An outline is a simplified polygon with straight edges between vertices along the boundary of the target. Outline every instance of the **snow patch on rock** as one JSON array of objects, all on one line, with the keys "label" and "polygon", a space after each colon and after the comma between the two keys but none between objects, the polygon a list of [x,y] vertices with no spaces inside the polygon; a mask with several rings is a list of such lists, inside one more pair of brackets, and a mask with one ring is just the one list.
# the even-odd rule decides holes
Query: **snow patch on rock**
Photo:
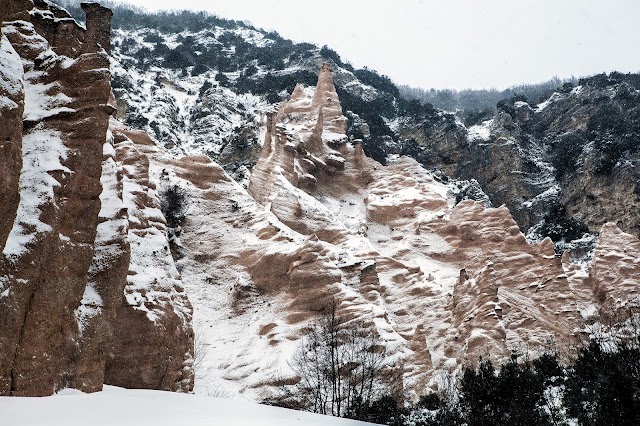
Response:
[{"label": "snow patch on rock", "polygon": [[[23,69],[21,59],[7,38],[2,34],[0,34],[0,93],[5,92],[11,96],[18,96],[23,90]],[[16,103],[4,96],[0,96],[0,109],[7,108],[13,109],[19,107]]]},{"label": "snow patch on rock", "polygon": [[20,177],[20,201],[15,222],[3,251],[4,256],[16,258],[27,252],[28,246],[38,235],[52,230],[51,226],[41,221],[42,205],[55,203],[54,190],[61,185],[51,174],[53,172],[72,173],[68,168],[62,165],[61,161],[67,159],[67,149],[62,140],[62,136],[59,132],[46,128],[43,124],[39,124],[23,136],[23,166]]},{"label": "snow patch on rock", "polygon": [[491,137],[491,129],[493,125],[493,119],[482,122],[483,123],[475,125],[468,128],[468,132],[467,136],[469,140],[476,140],[489,141]]}]

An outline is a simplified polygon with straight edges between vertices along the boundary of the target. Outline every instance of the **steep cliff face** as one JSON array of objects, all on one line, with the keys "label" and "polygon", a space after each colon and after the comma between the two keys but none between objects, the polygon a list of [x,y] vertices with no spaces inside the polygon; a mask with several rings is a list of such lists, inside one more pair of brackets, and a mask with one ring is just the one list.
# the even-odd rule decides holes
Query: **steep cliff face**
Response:
[{"label": "steep cliff face", "polygon": [[22,116],[24,108],[24,90],[22,77],[23,73],[22,64],[18,54],[5,36],[1,34],[0,53],[0,98],[2,102],[0,106],[0,112],[3,118],[0,122],[0,172],[3,177],[0,187],[0,197],[2,201],[0,208],[0,245],[4,246],[14,221],[19,201],[18,190],[20,172],[22,165]]},{"label": "steep cliff face", "polygon": [[105,380],[106,347],[111,343],[117,318],[118,310],[122,305],[122,298],[131,256],[129,241],[127,237],[128,229],[127,211],[123,202],[122,170],[116,162],[112,135],[108,133],[103,148],[102,173],[100,179],[102,190],[100,197],[101,208],[99,214],[93,257],[87,275],[87,282],[79,305],[74,312],[78,323],[78,348],[77,359],[74,363],[71,386],[80,389],[99,390]]},{"label": "steep cliff face", "polygon": [[[314,85],[316,69],[324,60],[333,66],[336,89],[348,120],[346,134],[351,140],[361,139],[364,153],[384,164],[389,158],[407,154],[428,169],[438,169],[451,178],[477,181],[495,206],[506,205],[522,231],[535,241],[550,235],[560,252],[565,242],[581,238],[586,231],[594,235],[606,221],[614,221],[625,231],[638,236],[637,154],[634,148],[638,133],[638,87],[637,80],[607,76],[581,80],[578,87],[561,89],[541,105],[502,100],[499,114],[482,124],[466,127],[457,115],[401,98],[401,91],[387,78],[367,69],[354,69],[330,49],[303,43],[297,44],[247,24],[188,12],[151,15],[117,6],[113,55],[114,89],[118,102],[118,118],[127,124],[147,131],[174,155],[206,155],[223,166],[236,180],[246,183],[250,170],[260,156],[261,126],[273,103],[284,100],[296,83]],[[552,91],[551,87],[533,92],[536,98]],[[578,243],[593,248],[593,236]]]},{"label": "steep cliff face", "polygon": [[[140,321],[121,322],[126,315],[116,311],[139,311],[145,308],[126,299],[123,292],[127,285],[127,267],[132,268],[128,258],[137,259],[135,250],[130,250],[133,234],[127,221],[135,212],[122,202],[128,200],[123,167],[116,164],[108,130],[108,118],[113,112],[108,53],[111,11],[96,4],[83,5],[87,14],[88,30],[81,27],[62,9],[46,1],[3,1],[2,46],[0,50],[0,129],[2,133],[0,242],[3,250],[0,259],[0,319],[3,331],[0,335],[0,395],[47,395],[69,385],[89,392],[100,389],[104,381],[107,358],[119,361],[126,356],[107,350],[108,345],[123,345],[114,330],[141,328]],[[140,348],[156,344],[166,351],[176,350],[180,355],[174,364],[144,380],[133,378],[126,382],[127,386],[152,387],[176,390],[189,388],[190,376],[176,378],[184,368],[189,369],[191,347],[189,307],[185,295],[169,296],[178,284],[174,281],[157,285],[158,301],[166,294],[169,302],[160,303],[158,317],[173,311],[179,320],[156,321],[149,317],[149,334],[130,346],[137,369],[149,369],[156,362],[141,353]],[[163,264],[164,275],[157,273],[158,279],[172,275],[172,264]],[[184,336],[169,338],[165,330],[178,328]],[[163,222],[146,224],[150,228],[162,228]],[[155,335],[161,342],[152,342]]]},{"label": "steep cliff face", "polygon": [[193,385],[193,333],[191,327],[191,305],[186,295],[169,249],[166,231],[166,221],[161,212],[155,184],[149,177],[149,160],[137,150],[131,141],[123,133],[115,133],[115,150],[117,159],[122,168],[122,189],[124,204],[128,213],[127,238],[130,248],[130,259],[123,296],[117,309],[113,339],[107,344],[105,383],[125,387],[190,391]]},{"label": "steep cliff face", "polygon": [[[552,339],[573,339],[602,305],[605,299],[594,297],[598,287],[612,278],[596,272],[598,264],[606,264],[607,272],[617,276],[617,266],[600,260],[605,249],[598,249],[590,276],[577,265],[561,263],[549,238],[536,245],[528,243],[507,208],[486,208],[482,202],[464,201],[456,205],[452,188],[437,182],[431,174],[409,159],[401,159],[383,168],[363,155],[359,146],[353,146],[338,136],[343,128],[334,93],[326,82],[331,77],[328,69],[322,68],[313,98],[298,87],[273,118],[265,139],[262,156],[254,169],[249,186],[250,193],[283,222],[302,234],[339,247],[355,263],[367,264],[376,278],[368,283],[350,283],[345,273],[340,283],[349,286],[349,292],[334,294],[344,312],[376,312],[370,305],[386,310],[377,323],[396,355],[404,360],[406,385],[413,390],[425,385],[434,371],[477,360],[479,355],[499,358],[516,349],[545,347]],[[635,290],[627,289],[614,300],[619,303],[632,298]]]},{"label": "steep cliff face", "polygon": [[[11,21],[3,27],[3,34],[20,57],[24,87],[24,103],[22,139],[22,168],[19,181],[19,203],[12,228],[4,245],[0,271],[5,280],[2,315],[4,324],[2,362],[3,393],[19,395],[46,394],[66,385],[68,371],[65,359],[75,346],[75,320],[73,309],[79,304],[92,256],[99,208],[101,160],[107,122],[111,109],[107,105],[110,92],[109,60],[105,53],[94,50],[76,58],[60,55],[51,48],[50,42],[36,31],[36,26],[47,28],[46,35],[56,39],[57,19],[34,6],[31,14],[24,10],[27,20]],[[72,37],[63,51],[70,54],[75,49],[80,51],[81,43]],[[69,29],[67,21],[59,22],[59,30]],[[81,34],[82,28],[75,26],[75,34]]]},{"label": "steep cliff face", "polygon": [[559,194],[560,202],[565,206],[569,215],[574,215],[585,222],[592,229],[597,229],[606,222],[615,222],[622,230],[636,236],[640,236],[640,196],[638,187],[640,156],[637,142],[640,135],[640,85],[630,75],[628,80],[622,75],[611,74],[607,79],[599,76],[583,80],[572,90],[554,94],[551,99],[537,106],[536,113],[532,119],[532,133],[544,142],[561,189]]}]

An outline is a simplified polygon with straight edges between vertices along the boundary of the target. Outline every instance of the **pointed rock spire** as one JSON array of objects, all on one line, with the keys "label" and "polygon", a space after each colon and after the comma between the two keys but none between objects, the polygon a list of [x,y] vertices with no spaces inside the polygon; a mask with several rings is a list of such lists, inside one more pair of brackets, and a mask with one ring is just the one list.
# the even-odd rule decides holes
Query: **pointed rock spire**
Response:
[{"label": "pointed rock spire", "polygon": [[312,109],[323,107],[327,104],[336,103],[339,101],[333,81],[333,77],[328,63],[324,63],[320,70],[316,89],[312,103]]}]

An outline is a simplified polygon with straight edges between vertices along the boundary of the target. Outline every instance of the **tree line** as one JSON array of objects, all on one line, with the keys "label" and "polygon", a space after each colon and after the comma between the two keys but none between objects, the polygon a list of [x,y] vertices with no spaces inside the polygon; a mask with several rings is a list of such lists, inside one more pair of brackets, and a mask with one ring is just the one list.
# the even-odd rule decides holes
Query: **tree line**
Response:
[{"label": "tree line", "polygon": [[385,349],[372,324],[359,320],[351,320],[339,315],[334,301],[316,322],[309,327],[290,365],[301,381],[283,384],[275,395],[263,401],[269,404],[394,426],[433,426],[437,425],[466,426],[495,425],[499,426],[570,425],[600,426],[611,425],[640,425],[640,303],[629,303],[621,308],[604,308],[598,322],[591,325],[585,335],[585,341],[570,357],[555,350],[548,350],[534,357],[528,353],[513,351],[509,359],[497,365],[489,359],[479,359],[476,365],[468,365],[455,372],[440,372],[436,390],[430,389],[415,403],[407,402],[403,396],[401,367],[392,367],[393,361],[388,359]]},{"label": "tree line", "polygon": [[577,80],[573,77],[566,79],[555,77],[547,81],[539,83],[516,85],[503,90],[491,89],[464,89],[460,90],[448,89],[427,89],[416,88],[400,84],[399,89],[401,96],[407,99],[414,99],[424,103],[429,103],[444,110],[453,112],[460,111],[468,113],[490,109],[494,112],[497,104],[501,100],[510,98],[517,95],[523,96],[535,103],[542,102],[548,98],[552,93],[560,88],[566,83],[574,84]]}]

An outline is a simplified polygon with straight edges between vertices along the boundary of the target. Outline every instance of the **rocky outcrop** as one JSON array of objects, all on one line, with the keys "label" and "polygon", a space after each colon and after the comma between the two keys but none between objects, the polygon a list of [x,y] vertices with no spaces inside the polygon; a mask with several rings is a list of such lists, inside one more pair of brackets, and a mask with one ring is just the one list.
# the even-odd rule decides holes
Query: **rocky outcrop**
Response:
[{"label": "rocky outcrop", "polygon": [[[536,350],[554,340],[570,340],[580,333],[584,322],[591,320],[602,303],[595,295],[601,278],[594,272],[555,256],[549,240],[529,245],[507,209],[486,209],[487,203],[459,202],[448,195],[450,189],[411,160],[401,159],[384,168],[363,156],[362,145],[347,143],[335,94],[328,82],[331,74],[326,67],[321,70],[319,89],[298,86],[278,111],[268,117],[262,155],[251,176],[248,195],[214,163],[202,157],[173,160],[150,143],[135,143],[151,160],[157,181],[183,185],[194,199],[180,238],[187,253],[179,263],[189,292],[194,299],[195,321],[209,348],[198,389],[205,392],[223,383],[246,395],[264,396],[270,385],[293,380],[285,364],[292,343],[300,339],[302,326],[331,298],[336,299],[343,314],[373,321],[389,348],[390,358],[403,365],[407,388],[420,393],[438,369],[452,369],[464,363],[474,363],[480,355],[499,359],[513,350]],[[525,203],[540,195],[553,171],[544,163],[530,165],[518,128],[530,125],[532,119],[528,105],[518,105],[516,118],[502,112],[487,129],[469,142],[477,145],[469,156],[500,160],[502,169],[486,171],[496,188],[504,188],[505,201],[518,194]],[[524,209],[522,218],[532,222],[546,211],[544,196],[532,201],[533,220]],[[449,138],[449,155],[458,152],[456,138]],[[508,172],[533,180],[510,181]],[[492,132],[501,138],[499,144],[491,144]],[[540,152],[540,145],[529,144],[530,152]],[[517,156],[515,171],[512,156]]]},{"label": "rocky outcrop", "polygon": [[[4,247],[0,269],[7,295],[3,300],[2,316],[6,332],[2,344],[2,393],[18,395],[36,395],[47,394],[68,384],[68,373],[65,358],[75,347],[76,322],[73,311],[80,301],[86,282],[86,274],[92,258],[99,208],[101,158],[110,108],[106,106],[110,91],[109,61],[106,54],[95,51],[74,59],[56,54],[30,21],[16,21],[3,27],[3,33],[16,49],[22,60],[25,98],[22,147],[23,165],[20,177],[19,205],[14,223]],[[34,14],[32,20],[37,23],[39,14]],[[84,87],[92,88],[86,95]]]},{"label": "rocky outcrop", "polygon": [[[611,224],[604,226],[591,263],[571,263],[572,255],[557,256],[549,238],[530,244],[520,230],[543,216],[548,202],[561,200],[556,169],[546,161],[544,144],[524,136],[538,125],[543,108],[520,103],[466,134],[464,128],[437,113],[412,130],[415,144],[429,145],[421,159],[459,177],[478,177],[494,203],[508,205],[494,209],[476,182],[450,182],[407,157],[392,158],[383,166],[366,156],[362,141],[347,137],[350,122],[343,113],[330,68],[322,65],[316,87],[296,86],[289,100],[266,112],[263,148],[245,189],[207,156],[176,157],[165,139],[162,147],[145,133],[108,118],[115,110],[109,84],[108,29],[109,11],[95,4],[83,6],[88,14],[86,31],[49,2],[12,1],[0,47],[0,166],[3,203],[0,218],[0,350],[0,395],[46,395],[67,386],[95,392],[104,384],[189,392],[196,381],[196,392],[240,394],[254,398],[267,397],[276,387],[298,380],[288,363],[309,324],[326,307],[335,302],[339,314],[372,326],[383,343],[389,370],[399,371],[408,397],[423,394],[439,370],[453,371],[482,357],[503,361],[511,352],[544,348],[551,341],[571,341],[610,304],[621,305],[636,296],[638,239]],[[186,215],[171,236],[180,258],[173,260],[161,201],[167,188],[181,187]],[[228,95],[226,87],[204,87],[198,97],[210,97],[197,114],[203,128],[215,120],[214,95]],[[161,79],[156,82],[183,100],[197,95]],[[186,111],[166,96],[167,110],[178,121]],[[243,153],[228,149],[230,162],[243,162]],[[596,159],[583,152],[586,166]],[[399,154],[412,147],[398,143]]]},{"label": "rocky outcrop", "polygon": [[[462,129],[454,135],[433,135],[425,129],[421,128],[403,130],[405,137],[415,141],[421,147],[429,152],[428,156],[417,157],[424,166],[431,168],[437,168],[453,178],[477,181],[494,206],[506,205],[522,230],[525,231],[540,221],[549,210],[553,202],[558,200],[553,193],[548,197],[536,197],[553,187],[555,183],[552,166],[542,160],[542,146],[526,138],[518,122],[506,112],[498,112],[492,120],[466,130]],[[519,111],[528,111],[522,107]]]},{"label": "rocky outcrop", "polygon": [[[172,390],[189,390],[192,384],[190,369],[192,346],[188,300],[178,289],[177,273],[171,262],[157,267],[158,286],[151,289],[161,314],[168,312],[165,323],[150,318],[145,322],[128,320],[120,307],[127,306],[126,312],[144,309],[127,302],[123,292],[127,285],[127,271],[133,264],[129,259],[131,241],[137,241],[129,223],[135,211],[122,203],[132,198],[126,191],[126,177],[116,164],[108,130],[109,116],[113,113],[108,54],[108,28],[110,11],[97,5],[85,5],[89,30],[82,29],[63,9],[44,1],[18,1],[2,7],[4,18],[0,56],[0,124],[2,157],[0,161],[2,208],[0,216],[0,325],[0,395],[48,395],[64,387],[72,386],[85,391],[99,390],[106,379],[132,387],[153,387]],[[141,352],[144,346],[154,346],[163,356],[178,353],[173,362],[162,364],[163,371],[142,377],[134,371],[156,369],[157,360]],[[123,344],[116,337],[134,331],[146,330],[147,334],[128,349],[134,356],[108,350]],[[108,365],[126,358],[128,381],[112,379]],[[145,224],[164,236],[160,219]],[[161,278],[168,275],[173,279],[165,283]]]},{"label": "rocky outcrop", "polygon": [[[487,209],[479,203],[464,200],[454,208],[449,221],[440,224],[439,234],[449,243],[453,250],[445,255],[441,254],[436,257],[449,262],[453,261],[465,267],[465,280],[454,288],[454,317],[458,325],[456,342],[463,341],[465,357],[468,361],[476,360],[479,356],[497,353],[505,356],[512,350],[544,347],[557,336],[570,337],[579,330],[584,321],[578,307],[584,296],[571,288],[560,260],[554,254],[554,246],[548,238],[539,244],[532,245],[527,242],[506,208]],[[456,303],[456,299],[468,299],[471,294],[471,307]],[[432,229],[439,226],[433,222]]]},{"label": "rocky outcrop", "polygon": [[111,10],[96,3],[83,2],[81,6],[86,15],[86,31],[84,35],[83,52],[89,52],[102,49],[109,55],[111,52],[111,20],[113,14]]},{"label": "rocky outcrop", "polygon": [[534,238],[552,236],[555,242],[580,238],[587,229],[595,235],[603,224],[614,221],[626,232],[640,236],[638,209],[640,200],[637,189],[639,156],[637,148],[639,91],[633,75],[627,76],[615,73],[610,76],[598,76],[581,80],[577,87],[565,87],[537,106],[520,101],[502,101],[494,118],[469,128],[455,136],[443,134],[433,136],[434,126],[401,128],[402,137],[415,142],[419,149],[411,155],[427,167],[437,168],[454,178],[477,180],[495,205],[505,204],[522,230]]},{"label": "rocky outcrop", "polygon": [[[336,92],[341,96],[347,120],[347,136],[351,139],[361,139],[364,153],[384,164],[391,156],[408,155],[429,169],[438,169],[451,179],[477,180],[494,206],[506,205],[521,229],[533,241],[550,235],[560,252],[563,242],[579,238],[588,230],[594,235],[605,222],[614,221],[626,232],[638,235],[637,141],[638,127],[638,76],[616,74],[585,79],[575,88],[566,85],[543,103],[536,105],[540,91],[528,102],[513,99],[500,101],[500,111],[490,120],[466,128],[460,118],[427,104],[402,99],[400,90],[388,79],[366,69],[354,70],[329,49],[318,49],[311,45],[295,44],[263,31],[235,23],[183,15],[175,16],[176,22],[196,21],[198,28],[210,28],[207,32],[182,32],[190,24],[178,25],[173,32],[151,15],[145,17],[152,28],[136,28],[130,23],[117,31],[113,50],[116,91],[119,101],[119,117],[129,125],[146,130],[175,155],[192,154],[208,155],[245,184],[250,170],[260,156],[260,126],[264,125],[272,104],[281,101],[287,92],[292,92],[295,84],[313,85],[313,73],[323,60],[333,64]],[[148,47],[138,40],[157,40],[157,58],[150,58]],[[177,37],[184,41],[174,47]]]},{"label": "rocky outcrop", "polygon": [[126,134],[136,146],[129,146],[150,159],[150,177],[161,187],[178,184],[188,192],[189,212],[183,225],[180,239],[184,257],[177,262],[194,307],[195,330],[201,340],[200,361],[194,371],[201,380],[197,392],[213,392],[212,382],[225,377],[224,386],[244,387],[250,393],[278,380],[282,362],[288,358],[289,342],[299,340],[302,328],[313,315],[331,300],[332,295],[344,291],[340,281],[346,273],[356,282],[362,281],[375,286],[375,278],[370,276],[368,265],[348,263],[337,258],[333,247],[313,237],[309,238],[294,231],[264,209],[218,165],[206,157],[185,157],[178,160],[169,157],[143,133],[131,131],[114,122],[114,134]]},{"label": "rocky outcrop", "polygon": [[128,212],[127,239],[130,249],[130,258],[124,291],[121,295],[117,309],[113,337],[107,344],[105,383],[123,387],[171,390],[187,392],[193,387],[193,332],[191,328],[191,305],[184,291],[170,252],[166,229],[166,221],[161,212],[155,185],[149,178],[149,160],[137,150],[131,140],[119,131],[115,136],[116,159],[122,166],[122,189],[124,204]]},{"label": "rocky outcrop", "polygon": [[389,363],[402,367],[405,390],[421,394],[439,370],[452,370],[482,357],[501,360],[513,351],[536,351],[556,340],[569,341],[578,336],[602,304],[595,295],[601,278],[594,272],[556,256],[550,239],[530,245],[507,208],[487,208],[487,201],[456,200],[457,183],[446,185],[411,159],[401,158],[383,166],[366,157],[359,142],[349,143],[345,134],[346,125],[328,66],[321,69],[316,90],[297,86],[288,101],[268,117],[262,154],[251,175],[247,192],[207,157],[185,157],[177,161],[140,134],[127,130],[137,149],[149,158],[151,174],[161,186],[178,185],[189,194],[189,211],[181,228],[180,240],[183,258],[177,262],[193,304],[196,333],[205,343],[205,360],[196,371],[196,391],[209,392],[217,386],[255,398],[268,395],[272,386],[296,381],[287,362],[306,325],[322,308],[335,299],[340,314],[373,324],[387,349]]},{"label": "rocky outcrop", "polygon": [[608,303],[614,306],[623,306],[628,300],[637,299],[640,295],[640,242],[636,237],[623,232],[612,223],[604,224],[600,232],[600,236],[595,251],[591,274],[595,282],[595,296],[603,307]]},{"label": "rocky outcrop", "polygon": [[122,304],[122,299],[130,258],[130,244],[127,237],[128,227],[127,210],[123,202],[122,171],[116,162],[113,140],[110,133],[103,146],[102,174],[100,179],[102,186],[100,197],[101,207],[94,247],[94,253],[88,273],[84,293],[75,314],[78,325],[78,345],[74,360],[71,387],[88,390],[100,390],[105,379],[105,365],[109,357],[107,347],[112,339],[117,321],[118,310]]}]

